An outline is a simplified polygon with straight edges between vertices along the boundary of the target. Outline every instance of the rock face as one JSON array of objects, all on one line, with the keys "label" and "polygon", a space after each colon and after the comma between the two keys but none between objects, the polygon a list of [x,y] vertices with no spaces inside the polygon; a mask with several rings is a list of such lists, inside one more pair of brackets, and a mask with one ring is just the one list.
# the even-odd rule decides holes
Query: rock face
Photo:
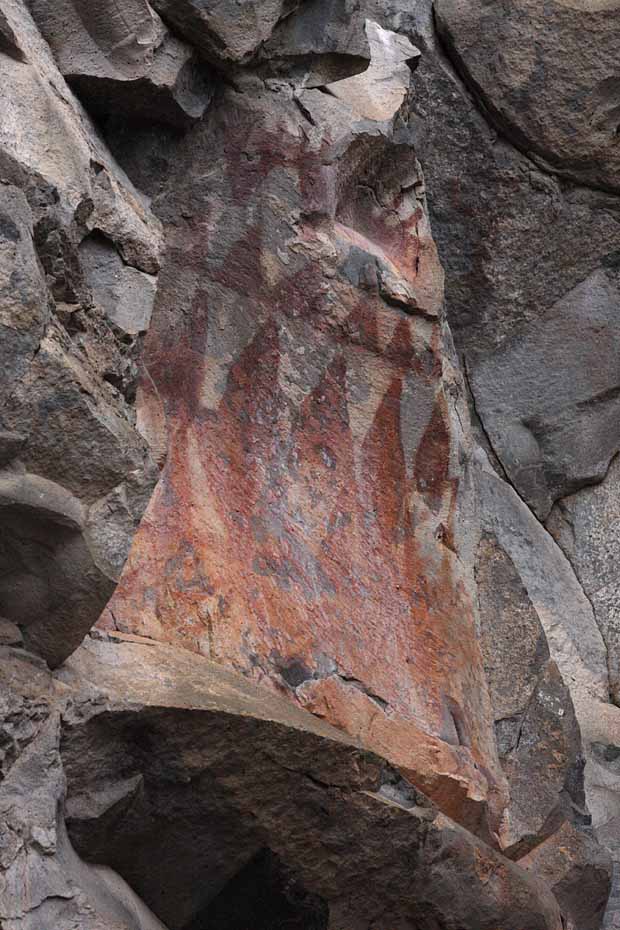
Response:
[{"label": "rock face", "polygon": [[94,3],[74,0],[49,4],[44,0],[33,0],[29,4],[32,15],[53,52],[60,71],[77,94],[97,116],[104,117],[121,108],[132,118],[183,127],[203,115],[211,95],[211,85],[207,75],[196,60],[195,50],[170,33],[145,0],[126,0],[111,7],[108,0]]},{"label": "rock face", "polygon": [[479,2],[379,0],[174,0],[0,0],[0,328],[0,923],[9,930],[242,930],[272,927],[392,930],[592,930],[617,924],[618,880],[606,913],[613,859],[620,861],[620,724],[616,619],[619,244],[616,134],[620,13],[612,3],[512,1],[497,9]]},{"label": "rock face", "polygon": [[618,21],[619,4],[613,0],[560,0],[542,5],[532,0],[511,0],[501,7],[488,5],[482,0],[436,0],[435,11],[440,36],[453,51],[459,66],[484,106],[521,149],[545,162],[551,169],[587,185],[618,191],[620,184],[620,159],[617,142],[620,107],[620,77],[617,59]]},{"label": "rock face", "polygon": [[[204,659],[164,646],[96,642],[78,651],[55,680],[39,667],[29,689],[37,695],[37,716],[0,789],[0,811],[10,811],[11,845],[4,850],[6,877],[0,893],[0,912],[7,930],[51,926],[63,930],[76,925],[94,930],[149,930],[163,926],[111,870],[84,864],[55,818],[59,799],[65,794],[70,837],[81,854],[103,857],[125,871],[145,900],[166,918],[168,927],[234,925],[223,891],[232,877],[255,874],[267,854],[279,864],[278,890],[283,897],[295,880],[294,915],[306,914],[305,926],[363,927],[374,912],[376,926],[435,927],[437,922],[462,925],[473,919],[476,926],[560,930],[558,905],[543,885],[446,818],[380,759],[349,743],[342,734],[289,702]],[[25,692],[18,672],[24,661],[13,656],[3,661],[4,682]],[[30,804],[20,807],[24,788],[30,792]],[[22,725],[34,714],[23,708]],[[260,908],[253,919],[265,918]]]},{"label": "rock face", "polygon": [[[160,211],[167,226],[166,259],[144,356],[149,375],[149,401],[164,405],[168,448],[165,471],[108,614],[118,629],[183,645],[291,693],[300,703],[387,754],[433,797],[440,792],[450,813],[473,826],[501,789],[488,715],[469,579],[459,562],[464,516],[472,505],[461,463],[465,450],[454,399],[460,391],[441,321],[442,277],[428,228],[420,171],[407,126],[361,118],[346,101],[363,97],[346,80],[335,98],[319,91],[255,85],[229,91],[177,155],[178,167]],[[403,48],[395,42],[393,64],[402,78]],[[389,48],[390,37],[373,34],[373,45]]]},{"label": "rock face", "polygon": [[[613,559],[613,519],[605,475],[617,451],[615,407],[618,387],[614,326],[618,304],[617,257],[620,227],[612,164],[615,150],[606,144],[590,108],[595,86],[612,87],[616,65],[605,53],[604,31],[612,44],[618,35],[618,17],[609,5],[552,3],[542,7],[508,3],[501,8],[439,1],[434,10],[398,11],[394,14],[423,51],[411,103],[420,157],[424,165],[433,233],[446,271],[446,307],[470,391],[477,434],[493,466],[480,465],[479,496],[483,529],[500,548],[502,596],[486,594],[487,610],[504,609],[530,632],[529,648],[519,661],[520,677],[536,668],[534,612],[545,632],[550,653],[570,691],[583,741],[586,797],[596,831],[617,857],[615,834],[618,788],[612,759],[618,738],[618,713],[609,696],[613,693],[614,643],[611,587],[603,605]],[[536,868],[561,860],[550,839],[522,860]],[[573,850],[568,826],[557,833],[559,848]],[[516,51],[515,36],[526,28],[536,37]],[[608,927],[617,923],[616,892],[606,918]],[[570,65],[565,57],[578,43],[584,54]],[[588,921],[578,906],[570,905],[576,926]],[[568,131],[570,109],[577,104],[579,112]],[[570,145],[558,141],[566,130],[572,135]],[[500,652],[488,666],[503,666]],[[560,548],[539,521],[545,519]]]},{"label": "rock face", "polygon": [[0,610],[5,619],[21,627],[25,643],[56,665],[72,652],[95,621],[113,591],[132,536],[158,475],[148,448],[135,426],[134,400],[139,346],[129,307],[123,316],[111,311],[98,286],[106,263],[98,255],[83,263],[82,245],[94,229],[118,263],[149,283],[159,268],[160,226],[101,143],[83,110],[69,91],[22,3],[5,3],[2,11],[21,56],[0,54],[4,114],[0,131],[0,317],[3,335],[0,392],[0,502],[2,533],[0,544]]}]

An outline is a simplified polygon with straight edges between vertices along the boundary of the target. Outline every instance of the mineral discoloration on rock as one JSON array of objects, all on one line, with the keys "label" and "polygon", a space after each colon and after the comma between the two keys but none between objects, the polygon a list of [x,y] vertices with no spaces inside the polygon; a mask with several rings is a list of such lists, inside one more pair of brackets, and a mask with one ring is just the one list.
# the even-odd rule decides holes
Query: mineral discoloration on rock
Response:
[{"label": "mineral discoloration on rock", "polygon": [[[248,926],[356,930],[466,929],[597,930],[609,888],[610,862],[596,835],[618,859],[620,715],[614,704],[614,506],[617,394],[618,220],[613,129],[616,88],[613,4],[563,0],[535,10],[529,0],[512,0],[501,11],[453,0],[408,4],[403,0],[216,0],[48,0],[0,0],[0,328],[0,683],[0,922],[10,930],[243,930]],[[117,585],[98,627],[68,661]],[[618,887],[606,917],[608,929],[617,918]],[[472,397],[475,450],[466,403]]]},{"label": "mineral discoloration on rock", "polygon": [[[172,190],[160,208],[168,229],[167,254],[144,360],[167,415],[168,455],[163,476],[108,614],[118,628],[186,646],[282,690],[384,751],[400,728],[398,762],[434,796],[437,789],[453,815],[475,827],[474,809],[486,802],[496,809],[501,785],[490,730],[469,580],[455,552],[456,514],[460,507],[460,439],[450,392],[459,388],[444,368],[444,335],[440,317],[442,277],[429,231],[419,169],[406,126],[364,122],[344,102],[311,89],[293,94],[282,85],[269,90],[249,83],[242,93],[230,89],[205,123],[189,137]],[[446,760],[446,772],[434,771],[433,754]],[[389,270],[393,291],[386,301],[384,283]],[[409,298],[395,301],[396,281]],[[361,683],[351,704],[349,681]]]}]

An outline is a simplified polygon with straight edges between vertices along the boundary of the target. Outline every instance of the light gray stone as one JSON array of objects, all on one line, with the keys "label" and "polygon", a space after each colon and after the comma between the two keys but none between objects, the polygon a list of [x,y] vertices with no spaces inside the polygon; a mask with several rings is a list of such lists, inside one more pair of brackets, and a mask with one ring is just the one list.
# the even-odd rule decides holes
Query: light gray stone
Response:
[{"label": "light gray stone", "polygon": [[43,36],[49,44],[62,74],[88,108],[100,118],[120,111],[134,120],[147,119],[155,123],[165,123],[182,128],[203,115],[212,95],[211,82],[192,48],[172,35],[145,0],[95,0],[91,2],[80,0],[28,0],[30,10]]},{"label": "light gray stone", "polygon": [[93,298],[104,311],[108,319],[126,333],[133,335],[147,331],[150,322],[156,290],[156,277],[145,273],[124,263],[113,245],[101,236],[91,235],[82,241],[79,251],[80,257],[86,280],[92,291]]},{"label": "light gray stone", "polygon": [[603,482],[593,487],[583,489],[557,502],[547,521],[547,526],[571,563],[593,607],[598,624],[606,644],[612,697],[616,703],[620,703],[620,457],[615,457]]}]

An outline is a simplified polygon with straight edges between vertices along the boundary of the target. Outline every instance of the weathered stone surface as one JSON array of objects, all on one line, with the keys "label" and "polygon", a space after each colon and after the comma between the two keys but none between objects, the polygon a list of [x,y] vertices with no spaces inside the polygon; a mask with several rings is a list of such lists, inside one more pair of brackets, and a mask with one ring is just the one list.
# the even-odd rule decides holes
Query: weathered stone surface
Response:
[{"label": "weathered stone surface", "polygon": [[70,234],[84,233],[96,228],[114,241],[125,261],[149,273],[157,271],[160,230],[156,221],[145,207],[140,197],[114,163],[79,104],[69,91],[53,60],[50,50],[37,31],[34,23],[20,0],[3,0],[2,9],[19,40],[26,62],[22,63],[4,55],[0,56],[0,71],[3,117],[0,127],[0,176],[25,189],[36,212],[35,221],[39,222],[56,200],[56,213]]},{"label": "weathered stone surface", "polygon": [[[415,76],[411,101],[419,156],[424,164],[433,231],[446,272],[446,308],[459,350],[464,354],[476,405],[506,472],[526,501],[544,516],[554,499],[589,481],[599,479],[618,447],[614,415],[618,381],[613,355],[616,341],[614,308],[618,302],[617,256],[620,228],[617,197],[558,181],[508,144],[481,117],[443,53],[432,30],[418,12],[419,23],[412,24],[412,39],[425,49]],[[597,336],[601,326],[606,331],[603,340]]]},{"label": "weathered stone surface", "polygon": [[23,60],[23,55],[18,40],[12,27],[4,12],[0,11],[0,51],[4,54],[9,55],[19,60]]},{"label": "weathered stone surface", "polygon": [[537,614],[514,564],[493,535],[486,533],[482,538],[478,552],[477,575],[480,609],[482,648],[495,718],[495,727],[499,753],[510,786],[510,800],[502,825],[501,839],[505,854],[518,858],[547,838],[564,821],[583,820],[585,804],[582,772],[581,739],[570,695],[554,662],[550,661],[546,638]]},{"label": "weathered stone surface", "polygon": [[4,930],[34,930],[53,926],[55,930],[70,930],[78,926],[84,930],[166,930],[121,878],[106,867],[88,865],[80,860],[69,843],[62,815],[65,782],[59,750],[60,722],[49,672],[35,664],[21,651],[11,653],[3,650],[0,659],[0,733],[13,752],[4,753],[0,791],[0,918]]},{"label": "weathered stone surface", "polygon": [[338,81],[366,70],[372,56],[365,28],[367,21],[366,14],[354,0],[303,0],[295,14],[284,19],[261,49],[260,56],[261,60],[268,62],[267,71],[294,77],[298,83],[311,87]]},{"label": "weathered stone surface", "polygon": [[0,334],[0,404],[4,403],[16,384],[24,375],[39,344],[50,315],[49,302],[44,276],[37,259],[32,240],[33,224],[31,212],[24,194],[16,188],[8,185],[0,187]]},{"label": "weathered stone surface", "polygon": [[577,829],[568,822],[564,822],[559,830],[519,861],[521,866],[541,878],[553,889],[568,928],[600,928],[604,916],[609,893],[610,877],[610,854],[582,829]]},{"label": "weathered stone surface", "polygon": [[[515,567],[545,632],[551,656],[557,664],[570,690],[577,711],[591,701],[604,703],[608,697],[605,646],[593,614],[592,608],[562,551],[509,485],[496,475],[482,456],[478,482],[483,529],[494,536]],[[533,551],[540,556],[536,559],[530,558]]]},{"label": "weathered stone surface", "polygon": [[100,117],[121,111],[135,119],[143,119],[182,127],[201,117],[212,95],[211,82],[192,48],[170,34],[160,19],[145,0],[97,0],[89,2],[82,0],[28,0],[28,4],[37,25],[50,46],[61,72],[91,112]]},{"label": "weathered stone surface", "polygon": [[[262,680],[389,755],[452,816],[487,835],[493,831],[505,785],[497,762],[475,625],[468,559],[471,499],[460,461],[466,453],[455,402],[461,390],[441,317],[442,275],[428,226],[421,175],[407,127],[398,121],[364,119],[342,99],[312,88],[269,87],[248,77],[244,85],[226,90],[220,104],[187,138],[160,212],[167,222],[167,257],[144,357],[149,374],[140,414],[162,404],[166,417],[168,456],[162,481],[135,540],[129,561],[105,622],[120,629],[183,645]],[[376,106],[371,69],[364,107]],[[403,42],[394,40],[396,73],[402,63]]]},{"label": "weathered stone surface", "polygon": [[[428,4],[394,15],[424,52],[415,76],[411,105],[419,155],[424,165],[433,230],[446,271],[446,308],[465,367],[481,426],[480,437],[497,466],[497,488],[506,475],[524,500],[541,515],[547,514],[555,499],[585,483],[600,480],[617,450],[615,406],[618,387],[615,357],[615,311],[618,305],[617,254],[620,232],[617,196],[572,184],[547,172],[510,144],[515,135],[498,134],[496,124],[454,70],[435,31]],[[616,738],[615,710],[609,707],[605,647],[592,620],[592,610],[567,562],[561,566],[557,553],[514,495],[502,535],[513,539],[508,552],[548,635],[551,652],[576,703],[585,743],[587,796],[597,831],[618,814],[617,784],[608,770],[602,772],[591,751],[595,731],[612,747]],[[563,39],[566,48],[581,42],[580,14],[571,9],[572,37]],[[464,17],[477,15],[477,4],[458,7]],[[519,603],[516,588],[506,598],[513,610]],[[482,495],[482,513],[488,513],[489,497]],[[499,9],[488,7],[485,16],[498,17]],[[510,25],[512,5],[501,11]],[[533,100],[523,93],[523,113]],[[490,35],[480,33],[475,42],[489,42]],[[604,28],[615,28],[610,12]],[[595,696],[593,701],[579,699],[585,692]]]},{"label": "weathered stone surface", "polygon": [[145,273],[158,269],[159,226],[96,137],[96,132],[64,83],[23,4],[8,0],[1,6],[25,59],[0,54],[3,106],[0,145],[0,321],[2,332],[0,395],[0,613],[31,648],[56,665],[74,649],[97,618],[111,594],[130,541],[158,474],[145,442],[135,429],[135,414],[131,405],[136,375],[133,340],[123,341],[104,317],[111,307],[100,260],[83,261],[77,246],[93,227],[106,234],[125,278],[132,282],[133,326],[129,308],[113,308],[131,335],[146,327],[154,279]]},{"label": "weathered stone surface", "polygon": [[620,703],[620,628],[618,571],[620,564],[620,512],[618,498],[620,475],[620,460],[616,457],[612,463],[604,481],[595,487],[583,489],[577,493],[564,498],[556,504],[547,521],[548,528],[569,559],[593,607],[596,619],[606,644],[611,693],[616,704]]},{"label": "weathered stone surface", "polygon": [[[377,23],[368,20],[365,27],[370,50],[371,61],[364,73],[337,81],[331,85],[330,92],[337,98],[348,104],[359,117],[379,121],[391,119],[408,97],[411,73],[418,64],[420,52],[406,37],[385,29]],[[389,296],[397,303],[408,304],[396,285]],[[390,283],[388,278],[383,284]]]},{"label": "weathered stone surface", "polygon": [[[583,489],[557,503],[548,518],[547,526],[571,563],[590,601],[607,648],[607,660],[611,698],[617,706],[619,693],[619,646],[617,612],[617,569],[618,555],[617,530],[617,502],[618,462],[615,458],[604,481],[595,487]],[[597,722],[597,733],[592,737],[589,779],[595,787],[598,802],[593,811],[598,837],[611,852],[615,862],[614,887],[606,916],[605,927],[616,928],[620,922],[620,845],[618,841],[620,806],[617,799],[620,792],[620,770],[618,766],[620,730],[616,718],[618,710],[609,708],[605,716]]]},{"label": "weathered stone surface", "polygon": [[440,32],[468,84],[481,101],[491,118],[522,149],[539,157],[554,170],[587,184],[619,191],[620,187],[620,158],[617,142],[620,107],[620,74],[617,57],[620,5],[614,0],[603,2],[557,0],[542,5],[534,0],[513,0],[500,6],[487,4],[482,0],[436,0],[435,11]]},{"label": "weathered stone surface", "polygon": [[95,301],[104,311],[108,319],[124,332],[131,335],[136,335],[147,330],[150,322],[156,290],[156,277],[145,273],[124,263],[113,245],[103,237],[91,235],[80,243],[79,253],[86,281],[90,287]]},{"label": "weathered stone surface", "polygon": [[[371,914],[376,928],[464,926],[473,918],[476,927],[559,927],[555,901],[526,873],[453,824],[378,759],[351,745],[342,734],[285,700],[202,658],[162,645],[89,643],[72,658],[61,677],[73,689],[73,711],[67,713],[62,751],[68,782],[68,803],[77,791],[94,812],[97,798],[124,779],[140,774],[142,781],[120,818],[98,813],[86,832],[80,832],[80,816],[71,820],[70,831],[88,855],[88,837],[96,838],[98,854],[122,870],[171,930],[176,930],[200,910],[206,923],[214,896],[262,849],[268,848],[294,874],[306,892],[325,902],[331,927],[365,927]],[[192,858],[178,833],[178,825],[191,822],[197,858]],[[76,710],[94,689],[102,697],[84,713]],[[127,712],[127,700],[142,709]],[[261,910],[253,918],[260,925]]]},{"label": "weathered stone surface", "polygon": [[[175,28],[208,57],[224,63],[238,63],[245,62],[254,55],[262,44],[268,39],[279,20],[298,5],[294,0],[248,0],[240,4],[232,0],[217,0],[213,3],[206,0],[154,0],[153,5]],[[323,15],[322,23],[329,18]]]},{"label": "weathered stone surface", "polygon": [[471,383],[477,402],[477,408],[493,447],[511,480],[537,514],[544,519],[548,514],[554,500],[584,485],[602,479],[620,443],[619,417],[620,395],[618,356],[620,349],[618,310],[620,295],[615,274],[599,269],[565,295],[538,320],[522,330],[495,352],[479,359],[471,372]]},{"label": "weathered stone surface", "polygon": [[[595,922],[599,916],[603,860],[595,855],[592,869],[587,865],[588,849],[594,849],[587,830],[581,840],[572,842],[576,850],[562,858],[562,831],[570,829],[565,824],[589,825],[582,792],[577,737],[571,719],[572,702],[581,733],[585,762],[585,798],[595,829],[604,828],[617,809],[618,777],[598,757],[597,745],[606,739],[613,747],[620,734],[620,712],[608,703],[605,647],[591,607],[563,553],[514,491],[491,470],[481,454],[478,482],[484,531],[495,539],[503,572],[510,571],[510,588],[504,584],[505,599],[510,603],[510,614],[503,621],[510,623],[510,615],[526,619],[529,630],[529,660],[521,668],[536,668],[534,640],[534,612],[546,635],[550,653],[562,674],[551,690],[544,680],[549,671],[535,682],[534,699],[527,709],[525,732],[535,739],[528,749],[525,745],[523,768],[517,763],[517,791],[526,822],[546,810],[552,812],[554,793],[551,786],[555,778],[559,807],[541,832],[554,831],[542,857],[550,850],[548,868],[565,864],[569,872],[555,877],[553,883],[570,882],[576,868],[582,869],[582,882],[593,881],[590,902],[592,906],[588,920]],[[505,642],[515,646],[511,628]],[[490,689],[502,698],[501,689],[493,688],[493,674]],[[481,562],[489,583],[488,566]],[[572,863],[573,852],[582,865]]]},{"label": "weathered stone surface", "polygon": [[[0,513],[2,549],[2,579],[0,583],[0,600],[4,616],[25,628],[28,644],[55,665],[74,649],[100,613],[113,590],[113,579],[118,578],[120,552],[125,554],[139,515],[145,506],[157,474],[143,442],[124,416],[124,412],[103,389],[93,370],[56,321],[50,325],[27,372],[2,409],[2,421],[9,430],[20,431],[25,438],[17,457],[0,476]],[[113,492],[124,501],[127,518],[119,523],[107,497]],[[133,498],[135,512],[131,515],[126,500],[128,492]],[[95,536],[91,530],[95,524],[101,529]]]},{"label": "weathered stone surface", "polygon": [[[505,8],[502,80],[477,90],[472,79],[488,37],[471,35],[472,71],[457,40],[446,42],[448,13],[471,25],[480,8],[439,0],[440,42],[429,2],[333,0],[157,3],[162,21],[145,0],[29,2],[58,64],[20,0],[0,0],[0,208],[0,323],[7,335],[0,405],[0,649],[8,664],[0,685],[1,864],[0,921],[12,930],[152,930],[164,918],[169,930],[300,928],[552,928],[565,927],[596,930],[609,886],[609,861],[593,837],[583,786],[598,837],[618,853],[620,711],[610,703],[606,652],[613,624],[595,598],[602,571],[611,618],[614,556],[587,527],[613,524],[613,474],[590,501],[579,488],[602,478],[617,451],[618,201],[606,180],[615,157],[596,118],[588,129],[589,82],[608,66],[607,53],[591,58],[593,10],[585,11],[586,53],[566,82],[583,92],[571,150],[562,140],[571,100],[561,100],[539,134],[536,121],[557,95],[556,75],[533,100],[538,73],[531,73],[514,118],[489,104],[530,67],[530,45],[514,55],[515,4]],[[430,183],[434,228],[448,272],[448,309],[473,395],[476,429],[494,467],[480,459],[475,485],[465,394],[443,309],[443,277],[431,235],[420,156]],[[537,50],[550,65],[576,46],[579,17],[550,3]],[[88,642],[52,680],[41,657],[57,665],[76,647],[121,577],[121,585],[100,622],[110,640]],[[211,96],[198,55],[215,63],[212,110],[187,136],[179,130],[200,116]],[[102,131],[143,194],[134,189],[97,135]],[[160,229],[147,197],[166,226],[166,259],[159,279]],[[63,72],[100,122],[92,124],[59,72]],[[532,512],[549,520],[567,559]],[[613,31],[612,17],[595,21],[603,39]],[[154,458],[165,471],[142,521],[157,474]],[[549,172],[557,142],[561,180]],[[124,886],[128,879],[157,918]]]}]

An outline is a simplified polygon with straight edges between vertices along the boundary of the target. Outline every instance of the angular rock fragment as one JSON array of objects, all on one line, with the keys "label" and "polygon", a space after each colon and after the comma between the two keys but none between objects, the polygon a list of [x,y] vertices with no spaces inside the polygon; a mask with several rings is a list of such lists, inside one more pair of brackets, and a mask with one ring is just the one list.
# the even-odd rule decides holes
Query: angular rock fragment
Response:
[{"label": "angular rock fragment", "polygon": [[23,60],[23,54],[17,38],[10,23],[5,14],[0,9],[0,53],[10,56],[18,60]]},{"label": "angular rock fragment", "polygon": [[[541,514],[547,513],[554,498],[601,477],[617,447],[614,408],[618,377],[614,368],[615,308],[618,301],[617,259],[620,225],[616,196],[569,184],[540,169],[489,126],[446,59],[440,42],[424,22],[418,23],[413,37],[425,50],[414,76],[410,102],[419,156],[424,166],[433,232],[446,273],[446,308],[458,349],[464,354],[476,406],[502,464],[521,495]],[[572,43],[581,42],[578,14],[574,18]],[[605,330],[604,338],[598,338],[598,326]]]},{"label": "angular rock fragment", "polygon": [[201,117],[212,95],[211,82],[192,49],[170,33],[145,0],[97,0],[93,3],[82,0],[28,0],[31,12],[43,36],[49,44],[62,74],[91,112],[101,118],[121,111],[134,120],[147,120],[182,128]]},{"label": "angular rock fragment", "polygon": [[53,207],[71,239],[96,229],[113,241],[126,262],[148,273],[157,272],[160,241],[160,227],[139,196],[115,164],[79,104],[68,89],[54,62],[49,48],[39,34],[25,6],[18,0],[2,0],[1,9],[18,38],[26,59],[25,63],[0,55],[1,98],[3,117],[0,126],[0,171],[3,178],[22,188],[28,196],[36,223]]},{"label": "angular rock fragment", "polygon": [[367,20],[365,27],[370,49],[371,63],[363,73],[331,83],[329,92],[350,106],[359,117],[379,121],[391,119],[409,95],[411,72],[417,66],[420,52],[406,37],[381,27],[378,23]]},{"label": "angular rock fragment", "polygon": [[[601,903],[611,867],[598,850],[588,827],[589,817],[584,808],[575,730],[570,718],[572,703],[580,730],[585,761],[585,796],[595,832],[607,825],[616,807],[614,795],[620,788],[617,774],[599,756],[597,745],[607,739],[612,747],[620,738],[620,711],[607,703],[607,684],[605,647],[590,604],[561,551],[513,490],[486,466],[478,476],[484,530],[495,538],[496,555],[512,577],[509,588],[503,587],[503,596],[511,607],[503,622],[526,623],[532,633],[535,629],[533,610],[544,629],[552,658],[556,663],[570,692],[570,700],[560,680],[549,690],[550,681],[540,690],[543,678],[538,679],[520,731],[531,739],[529,750],[524,746],[520,807],[531,818],[548,791],[547,805],[554,800],[550,787],[555,778],[560,806],[544,824],[542,845],[525,854],[524,863],[545,863],[549,876],[554,868],[566,869],[553,877],[552,884],[561,884],[569,912],[594,925],[600,919]],[[592,882],[591,889],[577,904],[568,891],[576,873],[581,883]],[[522,665],[524,671],[539,666],[531,634],[520,637],[530,644],[522,656],[531,658]],[[571,842],[566,850],[563,838],[565,831]],[[546,810],[544,804],[538,808],[538,816]]]},{"label": "angular rock fragment", "polygon": [[[113,589],[132,536],[158,474],[145,443],[136,430],[132,399],[134,335],[146,328],[153,295],[153,273],[158,270],[159,225],[102,145],[82,109],[71,95],[22,3],[4,0],[1,10],[23,52],[23,60],[0,54],[3,106],[0,139],[0,320],[2,331],[0,394],[0,614],[7,625],[3,639],[25,644],[55,666],[70,654],[96,620]],[[93,228],[108,243],[125,280],[124,300],[133,299],[133,324],[127,304],[111,310],[109,262],[81,260],[92,255],[90,236],[80,255],[79,244]],[[105,320],[106,309],[129,333]]]},{"label": "angular rock fragment", "polygon": [[153,0],[152,6],[190,42],[201,50],[207,57],[224,64],[239,64],[247,62],[270,36],[279,20],[298,6],[297,0],[246,0],[242,3],[228,0]]},{"label": "angular rock fragment", "polygon": [[21,729],[17,751],[0,784],[0,834],[3,840],[0,858],[0,919],[4,930],[37,930],[42,927],[66,930],[79,926],[81,930],[166,930],[120,877],[104,866],[90,866],[79,859],[68,840],[62,812],[65,783],[59,749],[60,723],[49,675],[29,664],[27,656],[2,655],[0,673],[1,693],[14,699],[9,710],[0,702],[0,733],[10,727],[15,739],[16,723]]},{"label": "angular rock fragment", "polygon": [[0,406],[4,403],[26,371],[38,347],[50,317],[49,299],[42,270],[38,262],[33,242],[33,221],[31,212],[24,194],[16,188],[9,186],[1,186],[0,192]]},{"label": "angular rock fragment", "polygon": [[620,375],[617,358],[620,351],[620,323],[617,312],[620,301],[620,289],[614,275],[601,269],[592,274],[535,321],[495,352],[477,360],[470,376],[478,410],[493,446],[513,483],[542,520],[547,516],[554,500],[582,486],[602,479],[612,458],[619,449]]},{"label": "angular rock fragment", "polygon": [[92,235],[82,241],[79,250],[80,258],[86,281],[90,287],[95,300],[111,321],[125,333],[133,336],[148,330],[156,291],[156,277],[145,273],[124,263],[116,250],[106,239],[100,236]]},{"label": "angular rock fragment", "polygon": [[260,60],[266,62],[268,71],[294,78],[296,82],[307,87],[326,85],[366,70],[371,60],[371,52],[365,28],[367,17],[355,0],[304,0],[293,14],[284,19],[274,30],[272,36],[260,49]]},{"label": "angular rock fragment", "polygon": [[[11,429],[21,429],[26,438],[19,451],[19,464],[0,474],[0,537],[2,548],[2,577],[0,583],[0,612],[24,629],[28,645],[56,665],[73,650],[96,619],[113,591],[121,556],[125,554],[137,522],[135,511],[118,526],[108,503],[104,513],[94,517],[101,505],[94,506],[98,498],[115,490],[122,497],[127,480],[143,491],[137,498],[143,510],[156,476],[144,443],[96,383],[94,372],[87,367],[57,324],[49,328],[29,369],[2,410],[3,422]],[[84,536],[89,519],[89,540]],[[93,535],[92,526],[97,524],[99,531]],[[86,516],[93,503],[92,517]]]},{"label": "angular rock fragment", "polygon": [[521,866],[545,881],[552,890],[558,901],[567,926],[595,930],[602,925],[609,894],[610,880],[610,854],[589,835],[566,821],[559,830],[519,861]]},{"label": "angular rock fragment", "polygon": [[618,486],[620,475],[620,459],[615,457],[603,482],[591,488],[586,488],[557,502],[548,519],[547,526],[571,563],[585,592],[592,604],[598,625],[606,643],[611,695],[615,703],[620,703],[620,629],[618,571],[620,564],[620,513],[618,505]]},{"label": "angular rock fragment", "polygon": [[583,769],[580,734],[569,693],[554,662],[550,660],[546,638],[538,616],[511,559],[492,534],[485,532],[478,551],[477,576],[480,604],[482,649],[490,687],[499,753],[510,786],[510,801],[502,823],[501,840],[504,853],[516,859],[543,842],[563,821],[584,820]]},{"label": "angular rock fragment", "polygon": [[[70,832],[84,857],[93,854],[123,874],[171,930],[192,926],[236,927],[234,904],[243,908],[242,888],[246,897],[270,860],[274,894],[258,899],[251,925],[262,926],[269,908],[278,907],[278,874],[297,886],[291,925],[305,913],[308,926],[364,927],[372,913],[377,929],[448,926],[559,928],[557,907],[551,896],[530,876],[447,819],[379,759],[355,747],[335,729],[236,674],[183,651],[156,644],[90,642],[76,653],[60,675],[72,695],[72,708],[66,713],[62,749],[68,784],[68,806],[79,811],[70,821]],[[94,809],[99,797],[135,779],[116,818],[110,805]],[[100,696],[99,704],[83,714],[93,693]],[[127,700],[141,709],[127,712]],[[80,808],[71,798],[83,797]]]}]

